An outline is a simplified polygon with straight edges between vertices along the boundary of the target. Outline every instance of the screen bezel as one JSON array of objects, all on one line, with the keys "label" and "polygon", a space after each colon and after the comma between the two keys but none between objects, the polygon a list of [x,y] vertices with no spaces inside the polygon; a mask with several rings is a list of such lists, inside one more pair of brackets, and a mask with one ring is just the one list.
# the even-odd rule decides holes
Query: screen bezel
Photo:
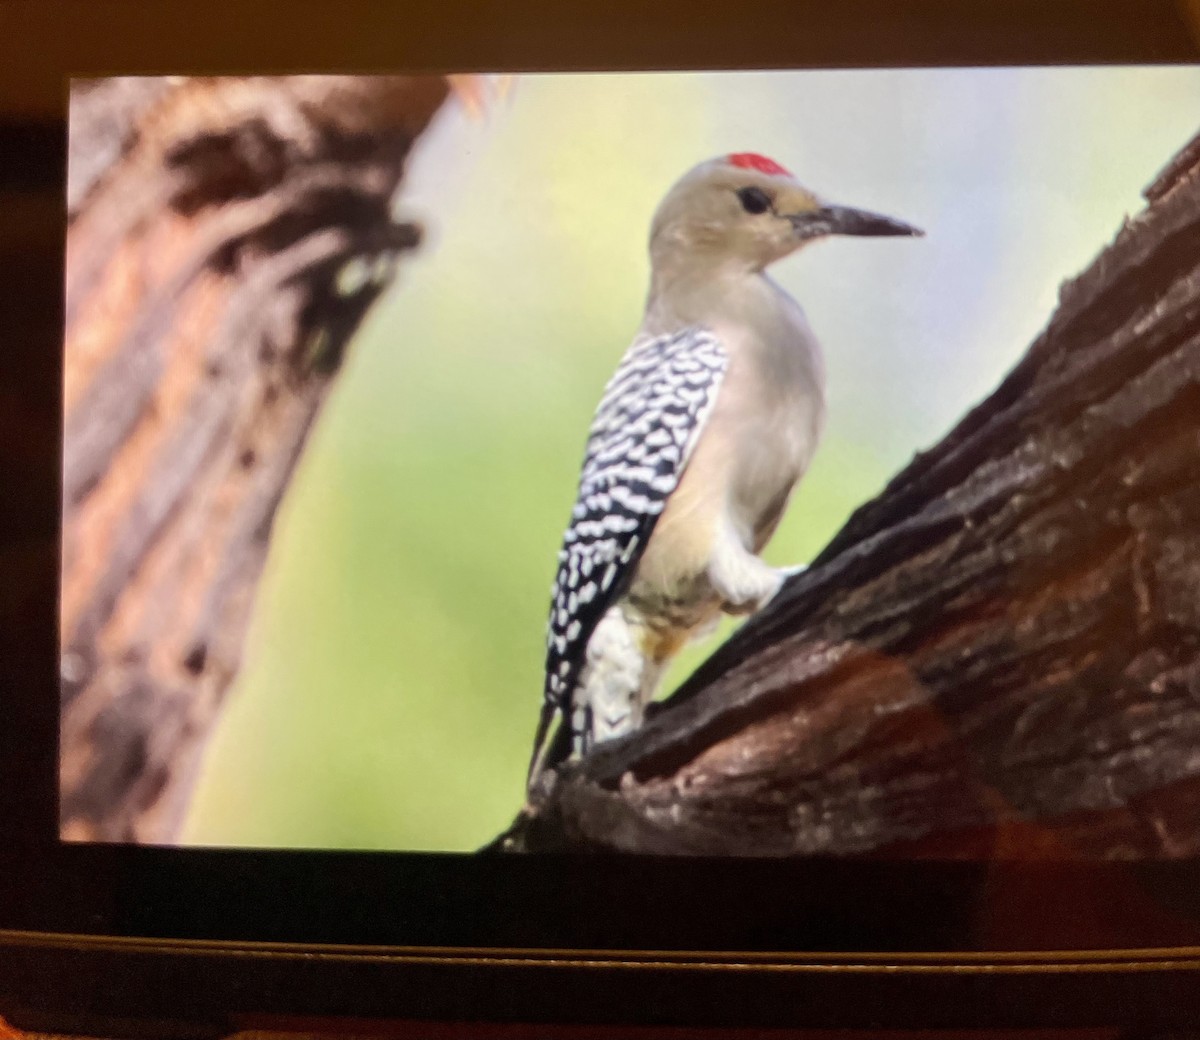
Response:
[{"label": "screen bezel", "polygon": [[[845,954],[883,970],[897,958],[936,951],[948,965],[1039,950],[1058,966],[1083,963],[1097,951],[1128,967],[1149,949],[1184,972],[1200,955],[1200,863],[1189,861],[1144,864],[624,859],[196,849],[64,844],[57,839],[57,564],[64,219],[61,201],[29,232],[27,261],[6,285],[14,348],[4,360],[3,379],[20,388],[28,437],[11,486],[21,507],[6,524],[9,542],[20,549],[19,596],[5,605],[5,725],[0,733],[0,813],[6,841],[0,856],[0,929],[51,935],[212,941],[226,944],[271,943],[438,950],[450,961],[521,949],[565,956],[600,949],[628,962],[649,951],[684,951],[731,963],[747,951],[787,951],[833,968]],[[830,10],[773,0],[747,20],[732,7],[699,20],[683,1],[657,5],[520,2],[480,14],[464,0],[394,8],[365,2],[335,5],[217,2],[172,5],[53,3],[8,10],[19,54],[2,89],[25,106],[26,118],[6,131],[3,151],[15,157],[2,185],[42,200],[63,198],[66,84],[71,76],[148,73],[607,70],[1194,62],[1200,59],[1195,26],[1170,2],[950,3],[891,4],[862,0]],[[290,24],[287,38],[270,40],[264,29],[283,18]]]}]

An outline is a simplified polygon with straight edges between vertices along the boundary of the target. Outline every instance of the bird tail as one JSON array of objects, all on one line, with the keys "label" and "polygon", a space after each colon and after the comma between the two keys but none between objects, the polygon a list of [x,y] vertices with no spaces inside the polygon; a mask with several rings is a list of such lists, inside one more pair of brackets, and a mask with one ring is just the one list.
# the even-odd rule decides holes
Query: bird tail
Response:
[{"label": "bird tail", "polygon": [[[554,767],[569,757],[571,744],[571,735],[568,727],[565,723],[564,713],[552,701],[546,700],[543,705],[534,740],[534,747],[529,766],[526,789],[531,791],[544,771]],[[551,725],[557,716],[557,722],[553,734],[549,733]]]}]

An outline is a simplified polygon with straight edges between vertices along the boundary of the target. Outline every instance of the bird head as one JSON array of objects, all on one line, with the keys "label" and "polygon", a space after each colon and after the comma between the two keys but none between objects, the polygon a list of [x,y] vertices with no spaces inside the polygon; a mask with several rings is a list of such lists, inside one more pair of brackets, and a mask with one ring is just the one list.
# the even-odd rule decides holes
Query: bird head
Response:
[{"label": "bird head", "polygon": [[688,172],[672,187],[656,211],[651,232],[651,253],[656,262],[667,262],[678,255],[709,255],[717,262],[732,262],[759,271],[811,241],[830,235],[891,236],[921,236],[923,231],[890,217],[827,202],[800,184],[782,165],[755,153],[735,153],[704,162]]}]

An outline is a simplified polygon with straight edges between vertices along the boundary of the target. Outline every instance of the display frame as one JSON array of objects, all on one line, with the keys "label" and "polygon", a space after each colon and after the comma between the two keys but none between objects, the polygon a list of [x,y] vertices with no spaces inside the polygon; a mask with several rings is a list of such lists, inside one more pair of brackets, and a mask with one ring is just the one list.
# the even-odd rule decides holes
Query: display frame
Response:
[{"label": "display frame", "polygon": [[[871,0],[824,12],[814,5],[771,3],[751,25],[730,10],[693,23],[686,5],[517,4],[470,19],[466,2],[407,7],[248,3],[10,5],[2,15],[22,57],[3,75],[0,98],[22,115],[4,130],[2,188],[25,205],[7,237],[27,260],[7,283],[2,313],[17,345],[0,370],[16,412],[4,557],[13,563],[3,618],[5,724],[0,765],[0,1013],[18,1025],[136,1032],[151,1021],[182,1033],[301,1016],[636,1025],[1011,1028],[1046,1026],[1178,1027],[1200,1016],[1200,864],[960,863],[641,859],[223,851],[63,844],[57,840],[57,571],[66,84],[70,77],[107,74],[485,69],[489,71],[1120,63],[1200,61],[1200,10],[1170,3],[923,3],[900,9]],[[292,26],[290,41],[270,40],[265,29],[284,16]]]}]

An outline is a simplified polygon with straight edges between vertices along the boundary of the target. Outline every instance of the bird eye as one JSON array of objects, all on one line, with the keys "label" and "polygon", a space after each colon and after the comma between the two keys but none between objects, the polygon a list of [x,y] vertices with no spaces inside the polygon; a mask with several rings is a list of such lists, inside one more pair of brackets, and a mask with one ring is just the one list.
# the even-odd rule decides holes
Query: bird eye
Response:
[{"label": "bird eye", "polygon": [[772,205],[772,199],[765,191],[758,187],[751,186],[738,189],[737,194],[744,210],[752,214],[760,214],[770,209]]}]

